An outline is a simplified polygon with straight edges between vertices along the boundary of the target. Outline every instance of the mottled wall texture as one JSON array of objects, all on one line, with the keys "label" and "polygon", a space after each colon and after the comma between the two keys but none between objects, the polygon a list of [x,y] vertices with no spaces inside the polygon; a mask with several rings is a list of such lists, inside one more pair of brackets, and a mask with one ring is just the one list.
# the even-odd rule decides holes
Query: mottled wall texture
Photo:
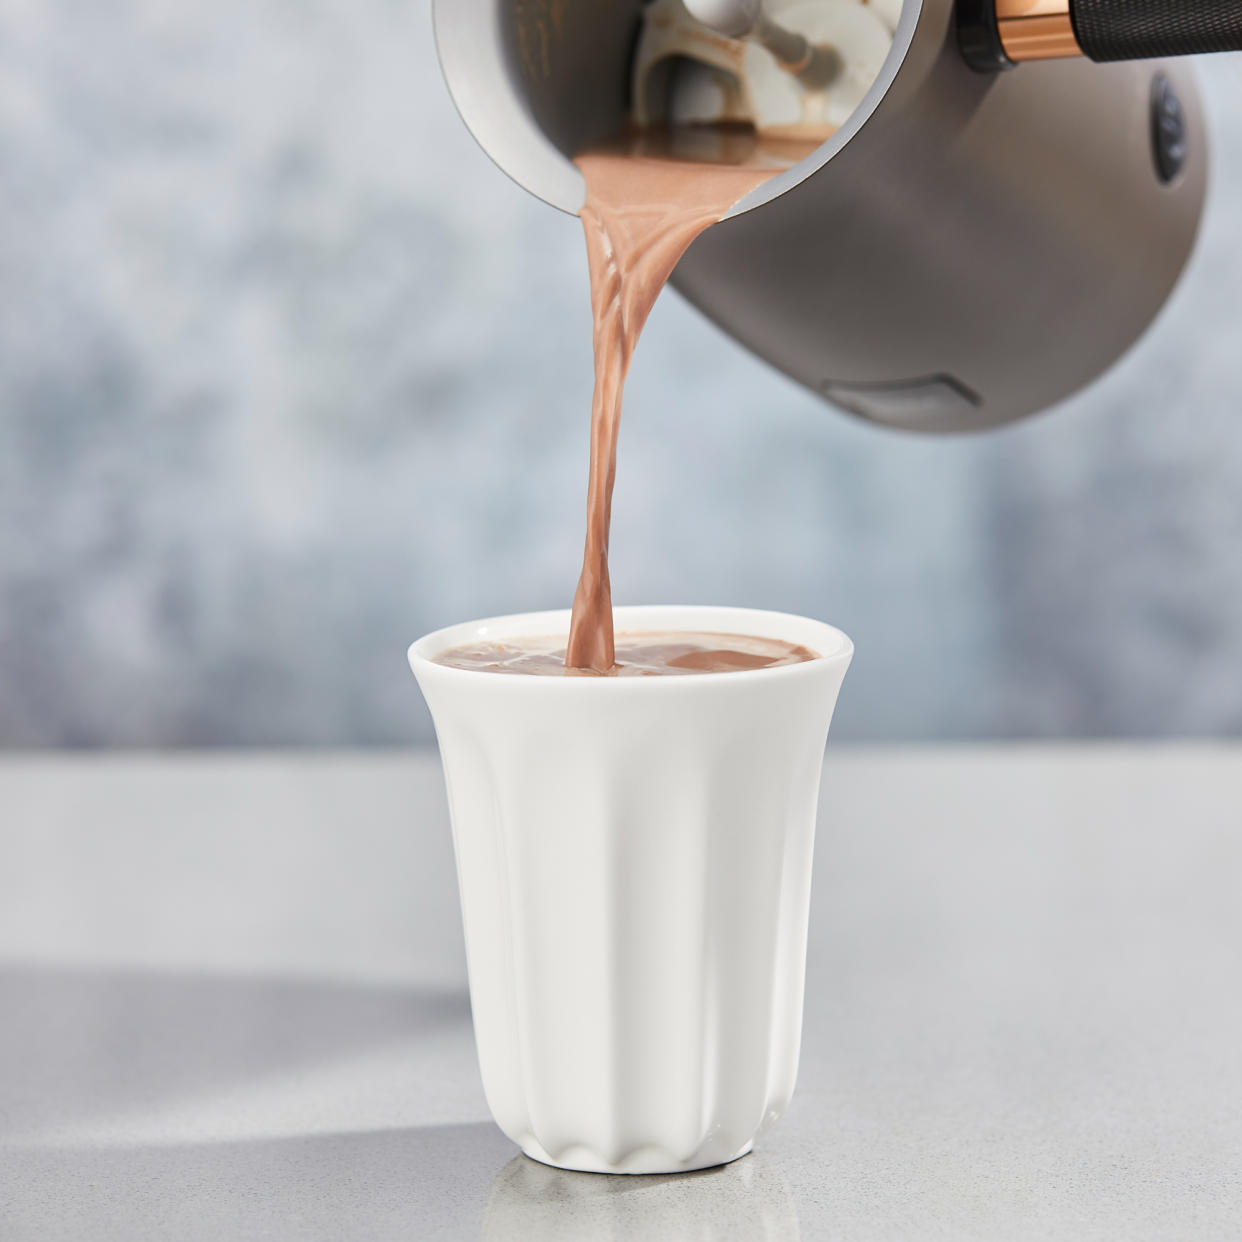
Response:
[{"label": "mottled wall texture", "polygon": [[[590,381],[588,303],[579,225],[525,195],[489,164],[455,118],[435,66],[426,0],[0,0],[0,743],[12,746],[385,743],[430,740],[430,723],[402,661],[406,643],[425,629],[474,616],[568,604],[580,555]],[[617,601],[729,602],[801,611],[835,621],[855,636],[859,654],[838,714],[839,737],[865,739],[1242,734],[1242,64],[1226,57],[1202,66],[1216,152],[1210,212],[1193,267],[1154,331],[1106,380],[1059,411],[987,437],[928,440],[871,429],[835,412],[746,355],[671,294],[656,310],[637,360],[623,433],[613,549]]]}]

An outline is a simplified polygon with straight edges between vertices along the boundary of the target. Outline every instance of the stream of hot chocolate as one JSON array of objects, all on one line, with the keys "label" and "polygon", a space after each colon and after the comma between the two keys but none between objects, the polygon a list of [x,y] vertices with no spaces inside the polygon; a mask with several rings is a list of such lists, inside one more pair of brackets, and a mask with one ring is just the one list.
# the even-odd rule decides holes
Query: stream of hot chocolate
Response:
[{"label": "stream of hot chocolate", "polygon": [[586,237],[594,328],[595,383],[592,409],[586,538],[582,572],[577,586],[565,663],[569,667],[607,673],[616,663],[608,559],[610,521],[623,386],[638,339],[654,302],[682,256],[700,232],[720,221],[737,200],[814,150],[816,143],[757,138],[752,134],[706,127],[700,130],[627,139],[582,153],[575,161],[586,181],[586,199],[580,213]]}]

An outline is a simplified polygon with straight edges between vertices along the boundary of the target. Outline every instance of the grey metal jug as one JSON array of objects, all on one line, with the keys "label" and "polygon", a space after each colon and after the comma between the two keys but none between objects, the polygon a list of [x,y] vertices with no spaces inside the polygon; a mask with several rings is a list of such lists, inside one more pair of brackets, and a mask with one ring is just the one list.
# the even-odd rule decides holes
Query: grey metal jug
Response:
[{"label": "grey metal jug", "polygon": [[[922,431],[972,430],[1001,424],[1057,403],[1101,374],[1140,336],[1163,306],[1191,253],[1204,202],[1208,142],[1189,66],[1164,60],[1111,64],[1056,58],[1087,51],[1096,58],[1242,46],[1242,5],[1206,4],[1220,21],[1187,22],[1188,5],[1162,0],[1106,0],[1060,0],[904,0],[889,55],[866,96],[844,125],[809,157],[749,195],[691,247],[672,282],[694,304],[749,349],[835,404],[878,423]],[[571,156],[623,127],[629,107],[630,66],[643,0],[432,0],[442,67],[462,118],[497,164],[528,190],[568,213],[581,207],[584,186]],[[1163,40],[1135,36],[1150,29],[1163,14]]]}]

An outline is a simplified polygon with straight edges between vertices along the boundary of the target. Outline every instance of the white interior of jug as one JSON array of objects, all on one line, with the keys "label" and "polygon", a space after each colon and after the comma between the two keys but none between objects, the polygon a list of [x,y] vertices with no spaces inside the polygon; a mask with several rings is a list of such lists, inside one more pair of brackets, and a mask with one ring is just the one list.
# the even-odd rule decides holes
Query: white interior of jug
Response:
[{"label": "white interior of jug", "polygon": [[652,0],[643,9],[642,28],[635,54],[632,83],[632,114],[636,125],[728,123],[752,125],[757,132],[827,139],[849,120],[881,73],[900,20],[901,0],[767,0],[764,10],[765,25],[792,39],[791,59],[785,59],[758,27],[742,38],[726,38],[692,18],[681,0]]},{"label": "white interior of jug", "polygon": [[[433,0],[436,31],[443,70],[462,118],[494,161],[524,187],[563,211],[577,212],[583,200],[583,182],[571,158],[589,144],[614,136],[624,127],[731,125],[752,127],[759,134],[816,141],[814,152],[740,201],[730,214],[748,210],[784,192],[829,161],[861,128],[891,84],[911,43],[923,0],[764,0],[763,18],[781,39],[728,38],[695,22],[680,0],[526,0],[519,4],[498,4],[496,0]],[[811,50],[801,64],[781,60],[771,47],[788,43]]]}]

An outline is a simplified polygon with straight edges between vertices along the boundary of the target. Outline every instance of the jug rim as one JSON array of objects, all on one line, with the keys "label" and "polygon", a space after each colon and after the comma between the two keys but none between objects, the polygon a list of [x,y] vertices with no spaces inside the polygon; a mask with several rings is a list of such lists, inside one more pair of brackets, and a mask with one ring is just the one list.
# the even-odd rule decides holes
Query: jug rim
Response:
[{"label": "jug rim", "polygon": [[[578,215],[585,197],[584,179],[569,157],[556,146],[531,115],[512,77],[495,14],[495,0],[432,0],[432,18],[438,58],[453,104],[470,133],[496,166],[520,186],[562,212]],[[903,0],[896,30],[881,69],[857,107],[839,129],[802,160],[739,199],[723,217],[727,220],[775,199],[819,171],[853,140],[874,114],[896,80],[912,46],[926,0]]]}]

